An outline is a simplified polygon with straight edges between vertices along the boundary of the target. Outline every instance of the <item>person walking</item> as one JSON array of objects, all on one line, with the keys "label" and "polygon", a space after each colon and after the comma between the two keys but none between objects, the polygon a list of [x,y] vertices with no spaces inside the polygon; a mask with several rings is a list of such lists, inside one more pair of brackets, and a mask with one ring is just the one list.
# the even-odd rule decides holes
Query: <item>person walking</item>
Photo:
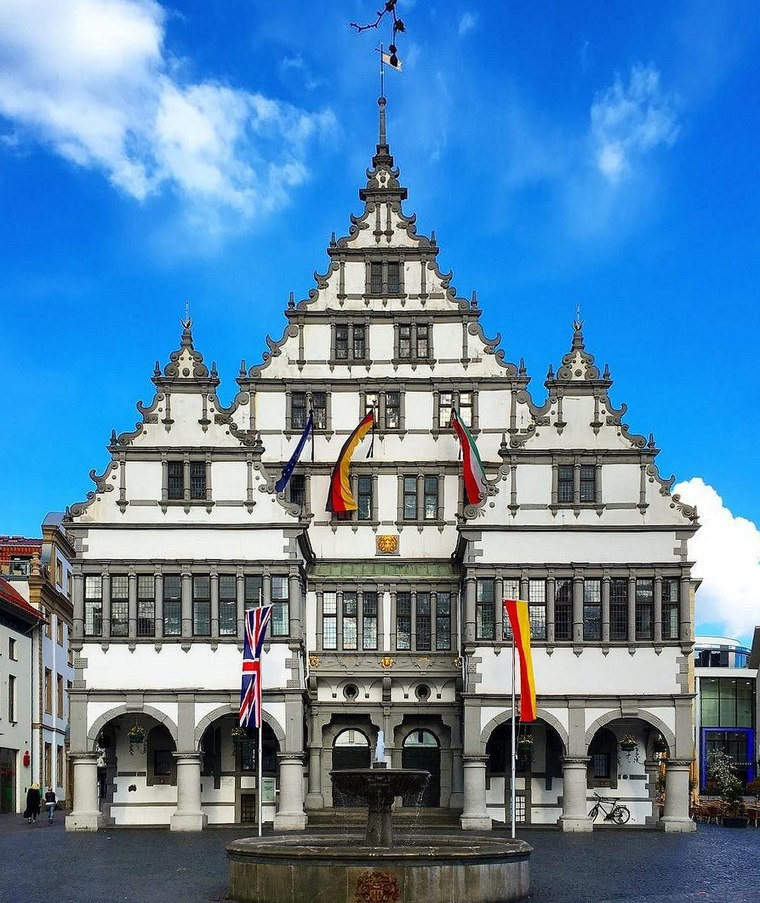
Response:
[{"label": "person walking", "polygon": [[26,809],[24,814],[30,824],[36,821],[37,817],[40,813],[41,803],[41,795],[38,783],[33,783],[27,792],[26,799]]},{"label": "person walking", "polygon": [[48,816],[48,824],[53,824],[53,817],[57,804],[57,798],[52,786],[48,786],[47,790],[45,793],[44,800]]}]

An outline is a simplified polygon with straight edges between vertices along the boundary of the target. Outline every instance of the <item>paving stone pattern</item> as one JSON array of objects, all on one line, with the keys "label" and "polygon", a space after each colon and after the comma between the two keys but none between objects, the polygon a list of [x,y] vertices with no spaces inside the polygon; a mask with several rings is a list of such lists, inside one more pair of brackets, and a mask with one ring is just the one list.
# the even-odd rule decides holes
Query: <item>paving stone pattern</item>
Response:
[{"label": "paving stone pattern", "polygon": [[[227,899],[227,865],[224,847],[234,838],[252,835],[251,829],[210,829],[198,834],[171,833],[164,830],[123,829],[87,834],[66,834],[60,818],[50,827],[44,818],[31,827],[19,816],[0,816],[0,903],[194,903],[210,903]],[[694,835],[668,835],[657,832],[617,829],[600,830],[591,835],[573,835],[550,831],[524,831],[518,835],[533,845],[531,903],[604,903],[610,901],[645,903],[760,903],[760,829],[734,830],[705,825]]]}]

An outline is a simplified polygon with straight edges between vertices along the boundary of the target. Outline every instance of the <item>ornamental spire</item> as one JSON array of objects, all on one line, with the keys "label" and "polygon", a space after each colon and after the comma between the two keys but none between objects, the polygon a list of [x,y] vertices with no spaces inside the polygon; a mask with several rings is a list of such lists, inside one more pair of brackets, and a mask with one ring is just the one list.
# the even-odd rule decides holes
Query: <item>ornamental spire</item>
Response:
[{"label": "ornamental spire", "polygon": [[378,99],[379,115],[379,140],[371,162],[372,166],[366,173],[368,180],[366,187],[359,190],[359,196],[362,201],[371,200],[380,203],[399,203],[407,198],[407,189],[400,185],[398,179],[400,172],[398,167],[394,166],[394,160],[387,142],[386,117],[387,99],[381,95]]}]

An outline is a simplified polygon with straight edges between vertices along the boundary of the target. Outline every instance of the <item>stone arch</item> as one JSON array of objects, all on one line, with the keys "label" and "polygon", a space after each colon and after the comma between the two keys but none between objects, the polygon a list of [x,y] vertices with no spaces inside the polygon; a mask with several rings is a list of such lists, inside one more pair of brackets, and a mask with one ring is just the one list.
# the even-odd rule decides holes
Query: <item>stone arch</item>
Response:
[{"label": "stone arch", "polygon": [[[569,740],[568,732],[558,719],[553,715],[545,710],[539,708],[537,711],[537,719],[543,721],[555,730],[559,737],[566,753],[568,748]],[[482,750],[481,755],[485,755],[487,742],[492,732],[503,723],[512,719],[512,715],[511,710],[506,710],[490,720],[483,729],[481,733],[480,740]]]},{"label": "stone arch", "polygon": [[584,745],[587,750],[594,736],[599,729],[606,726],[612,722],[620,720],[638,720],[658,729],[662,734],[671,750],[675,749],[675,736],[672,730],[657,716],[645,710],[638,710],[636,715],[626,716],[622,715],[618,709],[606,713],[595,720],[586,731],[584,739]]},{"label": "stone arch", "polygon": [[[220,705],[202,717],[196,726],[194,734],[194,741],[196,748],[200,747],[201,740],[205,731],[213,722],[226,715],[232,714],[237,715],[239,711],[239,707],[237,703],[226,703]],[[269,714],[266,710],[262,710],[262,716],[263,720],[272,730],[276,737],[281,750],[285,748],[285,732],[274,717]]]},{"label": "stone arch", "polygon": [[92,750],[95,751],[95,745],[98,736],[105,725],[123,715],[131,715],[143,714],[148,715],[167,728],[176,746],[178,739],[178,729],[176,723],[166,714],[153,706],[145,704],[139,708],[129,707],[125,704],[120,704],[100,715],[89,729],[87,735],[88,740],[92,745]]}]

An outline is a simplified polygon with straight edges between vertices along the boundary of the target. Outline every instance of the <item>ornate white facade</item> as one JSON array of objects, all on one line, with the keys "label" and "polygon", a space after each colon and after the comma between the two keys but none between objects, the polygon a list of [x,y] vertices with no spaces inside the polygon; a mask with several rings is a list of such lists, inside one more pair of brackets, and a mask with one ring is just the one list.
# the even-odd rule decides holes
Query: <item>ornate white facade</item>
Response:
[{"label": "ornate white facade", "polygon": [[[587,831],[591,791],[623,798],[635,823],[657,822],[655,747],[669,748],[665,828],[690,831],[687,781],[693,741],[693,591],[687,544],[696,527],[696,513],[674,497],[656,469],[654,441],[630,434],[608,396],[611,379],[585,350],[581,324],[574,324],[571,348],[547,379],[548,400],[534,403],[524,366],[512,364],[480,328],[478,303],[460,298],[438,266],[436,238],[418,235],[385,138],[384,100],[380,102],[380,140],[348,236],[329,242],[329,267],[305,300],[288,304],[286,329],[256,365],[238,374],[239,391],[228,408],[218,400],[219,377],[195,349],[189,321],[168,364],[154,373],[156,392],[133,431],[111,436],[111,461],[86,502],[72,506],[66,528],[76,543],[74,636],[76,677],[71,702],[71,746],[75,761],[75,806],[66,826],[93,830],[107,817],[119,824],[169,824],[177,830],[250,819],[254,809],[255,777],[248,743],[232,743],[239,694],[242,612],[260,601],[276,605],[264,659],[264,816],[278,828],[299,829],[349,800],[333,800],[330,768],[367,762],[382,729],[387,761],[431,770],[423,806],[447,810],[465,828],[486,828],[508,818],[511,643],[503,628],[501,601],[506,595],[530,600],[539,721],[519,729],[533,741],[521,754],[517,783],[519,819]],[[344,441],[371,407],[378,426],[355,453],[350,475],[359,510],[342,519],[324,510],[331,472]],[[453,405],[470,426],[490,481],[489,496],[478,506],[464,506],[458,445],[448,423]],[[310,409],[317,427],[283,496],[273,488],[300,437]],[[144,740],[129,743],[128,730],[142,727]]]}]

